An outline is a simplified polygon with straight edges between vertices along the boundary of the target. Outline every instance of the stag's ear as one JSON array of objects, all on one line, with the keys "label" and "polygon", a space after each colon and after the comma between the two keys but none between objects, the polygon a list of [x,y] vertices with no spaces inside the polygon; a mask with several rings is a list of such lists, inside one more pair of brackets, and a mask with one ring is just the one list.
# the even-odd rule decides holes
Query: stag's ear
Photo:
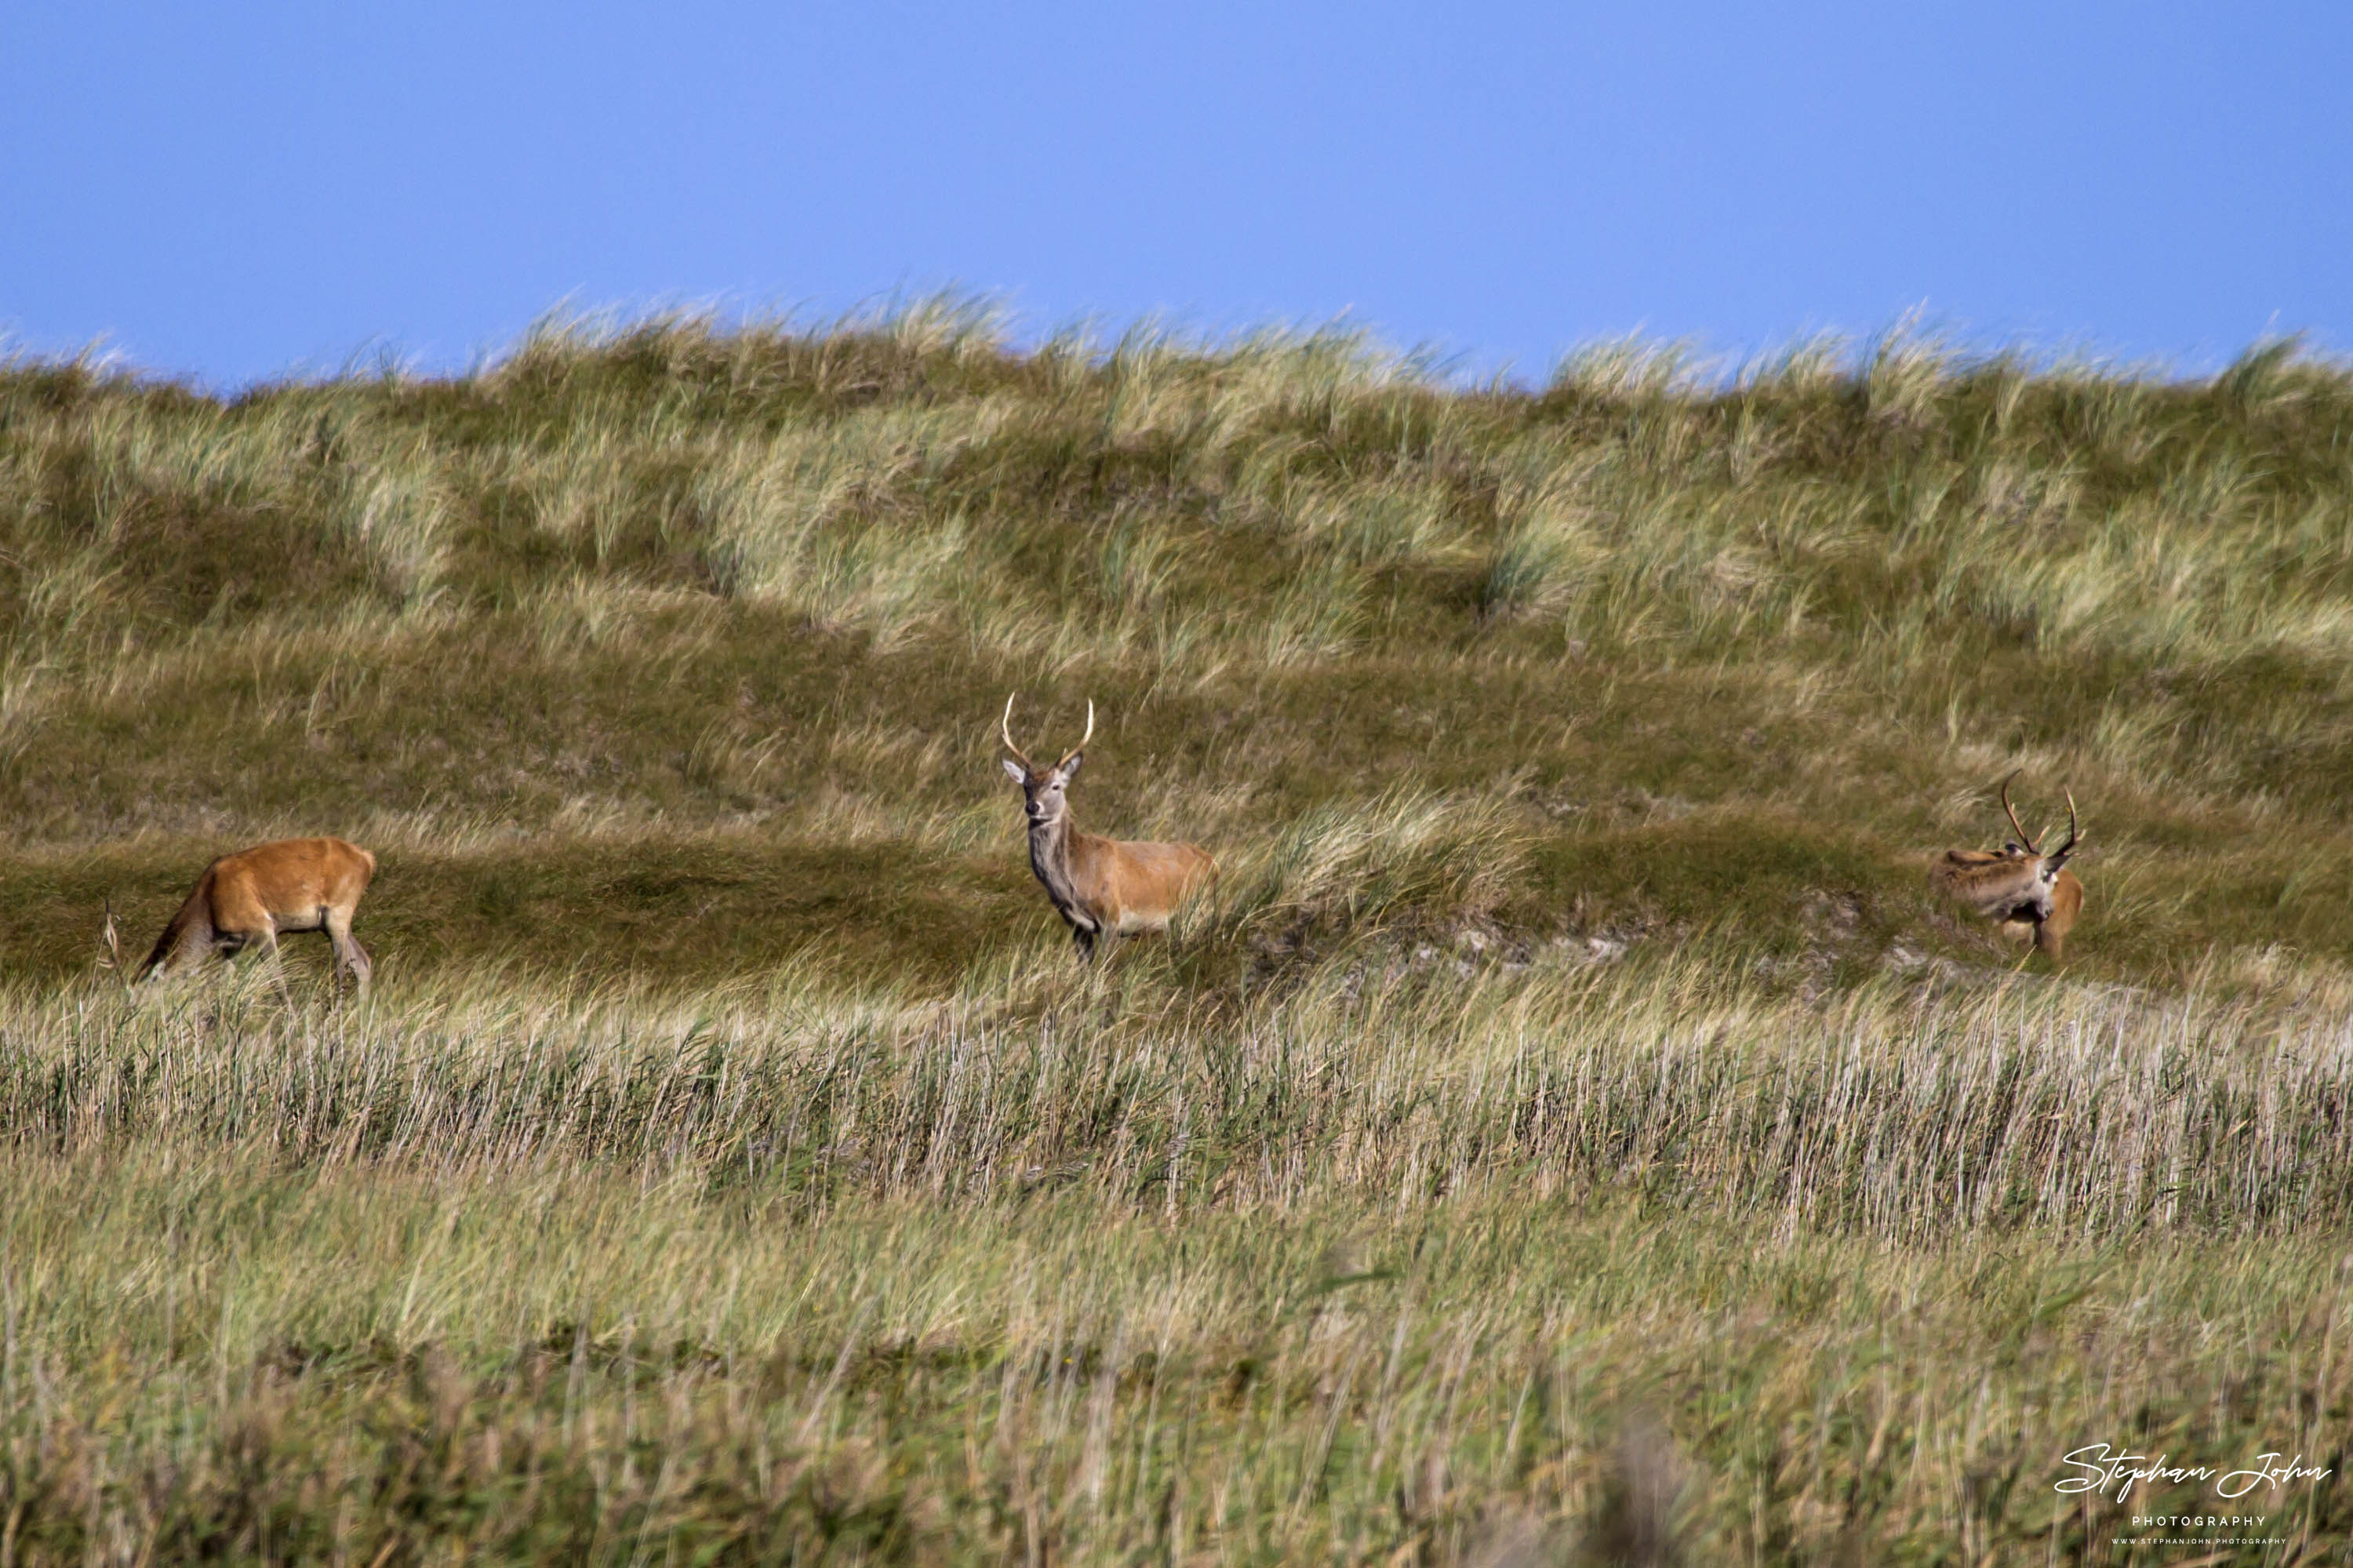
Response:
[{"label": "stag's ear", "polygon": [[1027,770],[1018,763],[1010,758],[1000,758],[1001,765],[1009,778],[1018,785],[1026,785],[1028,781]]},{"label": "stag's ear", "polygon": [[1074,777],[1079,770],[1083,759],[1083,751],[1073,753],[1060,765],[1056,771],[1066,782]]}]

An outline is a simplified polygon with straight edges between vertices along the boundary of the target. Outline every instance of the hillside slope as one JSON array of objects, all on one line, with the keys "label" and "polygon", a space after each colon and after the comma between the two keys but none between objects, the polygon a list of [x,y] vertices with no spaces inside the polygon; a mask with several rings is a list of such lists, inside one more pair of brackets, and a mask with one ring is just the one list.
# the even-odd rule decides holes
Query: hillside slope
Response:
[{"label": "hillside slope", "polygon": [[1339,876],[1248,927],[1261,962],[1376,922],[1518,944],[1733,929],[1774,953],[1876,969],[1894,948],[1999,956],[1920,897],[1922,855],[2005,837],[1992,786],[2014,767],[2039,821],[2072,786],[2088,818],[2086,972],[2150,981],[2281,944],[2333,966],[2353,958],[2346,774],[2353,757],[2353,376],[2273,346],[2205,384],[1960,358],[1900,337],[1857,356],[1803,350],[1717,387],[1640,345],[1589,352],[1540,390],[1457,390],[1346,336],[1004,347],[980,313],[950,303],[807,334],[679,321],[548,328],[484,371],[452,380],[355,376],[217,399],[85,366],[23,362],[0,375],[0,949],[12,974],[59,976],[83,967],[106,899],[143,930],[213,852],[278,833],[338,832],[385,857],[364,920],[393,974],[487,967],[698,980],[750,974],[806,948],[936,986],[998,944],[1049,944],[1052,919],[1028,882],[1016,810],[989,758],[1005,694],[1022,691],[1025,734],[1068,745],[1089,697],[1103,718],[1076,806],[1096,831],[1191,836],[1280,883],[1319,856],[1426,863],[1364,910]]}]

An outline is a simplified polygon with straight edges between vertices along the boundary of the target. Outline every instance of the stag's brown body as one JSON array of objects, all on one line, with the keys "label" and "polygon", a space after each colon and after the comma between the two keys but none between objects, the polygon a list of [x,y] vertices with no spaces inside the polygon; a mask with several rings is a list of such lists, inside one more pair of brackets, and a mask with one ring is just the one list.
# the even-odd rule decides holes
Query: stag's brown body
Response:
[{"label": "stag's brown body", "polygon": [[1012,741],[1009,731],[1010,696],[1000,728],[1004,745],[1014,756],[1004,762],[1008,774],[1023,789],[1032,869],[1072,933],[1074,945],[1082,959],[1092,958],[1098,938],[1163,931],[1184,901],[1214,884],[1218,868],[1210,854],[1191,843],[1119,841],[1079,831],[1069,810],[1065,790],[1082,762],[1093,726],[1092,704],[1083,740],[1050,769],[1038,769]]},{"label": "stag's brown body", "polygon": [[2065,843],[2045,854],[2019,824],[2007,798],[2008,779],[2002,786],[2002,804],[2020,837],[1998,852],[1947,850],[1930,864],[1929,878],[1934,890],[1970,907],[1978,916],[1991,920],[2005,938],[2027,943],[2054,960],[2064,958],[2064,939],[2080,916],[2084,896],[2084,885],[2063,863],[2079,843],[2073,803],[2069,796],[2070,831]]},{"label": "stag's brown body", "polygon": [[275,961],[280,935],[320,929],[329,934],[338,961],[364,989],[372,974],[371,959],[351,930],[355,909],[376,867],[371,853],[338,838],[320,837],[273,842],[216,859],[203,872],[188,897],[166,927],[142,968],[140,980],[154,979],[216,954],[227,957],[258,943]]}]

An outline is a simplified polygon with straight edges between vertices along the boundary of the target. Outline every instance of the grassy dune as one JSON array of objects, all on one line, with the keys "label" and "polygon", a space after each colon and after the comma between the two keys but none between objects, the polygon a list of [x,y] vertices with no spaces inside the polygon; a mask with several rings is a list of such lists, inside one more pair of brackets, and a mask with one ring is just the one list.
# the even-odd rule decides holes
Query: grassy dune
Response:
[{"label": "grassy dune", "polygon": [[[2162,1562],[2180,1549],[2112,1545],[2134,1512],[2211,1510],[2202,1488],[2063,1497],[2061,1453],[2098,1441],[2233,1466],[2274,1448],[2340,1472],[2270,1498],[2268,1537],[2215,1561],[2334,1561],[2353,1525],[2347,1307],[2353,1218],[2353,373],[2267,346],[2208,381],[1961,355],[1918,339],[1810,346],[1724,380],[1639,344],[1589,351],[1540,388],[1468,388],[1347,335],[1006,344],[984,312],[951,301],[811,329],[670,321],[554,324],[465,377],[352,376],[216,398],[84,363],[0,367],[0,1562],[273,1561]],[[382,864],[359,921],[380,980],[364,1004],[332,1006],[315,938],[291,943],[297,1011],[241,973],[132,1002],[97,960],[110,906],[134,959],[214,853],[316,831],[366,842]],[[994,722],[1012,689],[1024,744],[1068,746],[1091,696],[1103,717],[1072,800],[1084,826],[1211,846],[1226,875],[1176,934],[1082,973],[1028,869]],[[2091,899],[2064,969],[2019,957],[1926,897],[1926,853],[2004,836],[1992,787],[2017,768],[2030,826],[2075,791]]]}]

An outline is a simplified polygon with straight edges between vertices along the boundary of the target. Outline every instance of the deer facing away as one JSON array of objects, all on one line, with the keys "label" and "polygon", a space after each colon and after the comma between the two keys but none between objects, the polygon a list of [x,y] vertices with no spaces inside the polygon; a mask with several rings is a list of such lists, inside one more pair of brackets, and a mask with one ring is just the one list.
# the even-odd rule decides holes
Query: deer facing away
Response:
[{"label": "deer facing away", "polygon": [[2079,844],[2075,804],[2068,792],[2069,825],[2067,839],[2055,850],[2045,853],[2020,823],[2007,793],[2015,772],[2001,784],[2001,803],[2018,837],[1998,852],[1947,850],[1930,864],[1930,886],[1996,923],[2000,935],[2014,941],[2031,941],[2033,948],[2055,960],[2063,959],[2065,937],[2081,914],[2084,894],[2083,884],[2064,864]]},{"label": "deer facing away", "polygon": [[1014,744],[1008,724],[1015,696],[1009,696],[999,731],[1010,758],[1001,759],[1007,772],[1024,792],[1031,867],[1071,930],[1081,959],[1092,958],[1097,938],[1165,930],[1181,903],[1216,881],[1217,864],[1209,853],[1190,843],[1117,841],[1079,831],[1071,814],[1065,789],[1080,768],[1095,721],[1090,700],[1087,729],[1080,743],[1050,768],[1040,769]]},{"label": "deer facing away", "polygon": [[357,905],[375,869],[375,857],[365,850],[335,837],[275,841],[216,859],[202,873],[190,895],[162,933],[139,972],[139,981],[147,981],[218,953],[226,959],[256,943],[267,953],[282,995],[286,988],[279,962],[278,938],[283,934],[323,929],[332,943],[338,966],[349,969],[359,989],[365,990],[372,974],[371,959],[350,928]]}]

